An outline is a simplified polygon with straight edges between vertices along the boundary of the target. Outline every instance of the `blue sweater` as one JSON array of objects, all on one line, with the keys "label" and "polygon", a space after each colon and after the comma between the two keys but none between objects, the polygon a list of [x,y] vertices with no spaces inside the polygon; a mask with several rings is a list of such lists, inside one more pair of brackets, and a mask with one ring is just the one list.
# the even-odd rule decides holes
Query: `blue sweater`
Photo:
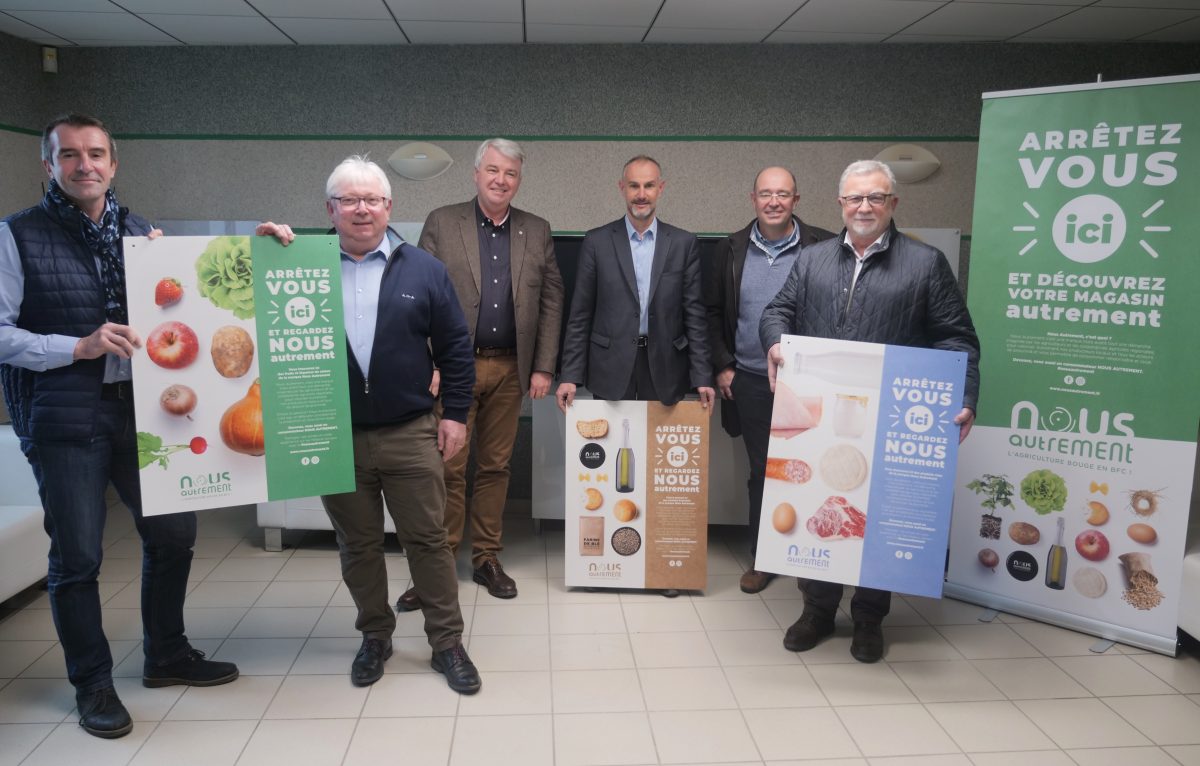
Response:
[{"label": "blue sweater", "polygon": [[352,353],[348,353],[351,414],[353,425],[368,427],[402,423],[432,411],[435,402],[428,390],[435,362],[441,374],[441,389],[444,417],[464,424],[472,401],[475,378],[474,355],[466,322],[445,266],[428,252],[402,242],[390,256],[382,278],[375,335],[369,367],[372,376],[367,381]]}]

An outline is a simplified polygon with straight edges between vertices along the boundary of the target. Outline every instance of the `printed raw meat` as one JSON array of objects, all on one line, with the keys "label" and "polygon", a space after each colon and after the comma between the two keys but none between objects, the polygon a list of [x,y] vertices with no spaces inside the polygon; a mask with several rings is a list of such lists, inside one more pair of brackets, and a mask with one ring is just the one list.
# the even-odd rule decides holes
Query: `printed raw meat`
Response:
[{"label": "printed raw meat", "polygon": [[805,461],[797,459],[768,458],[766,464],[765,477],[800,484],[808,482],[812,474],[812,469]]},{"label": "printed raw meat", "polygon": [[822,400],[820,396],[799,396],[781,380],[777,380],[772,414],[771,435],[786,439],[791,438],[819,425],[822,414]]},{"label": "printed raw meat", "polygon": [[841,496],[830,496],[806,523],[807,530],[823,540],[857,538],[864,538],[866,516]]}]

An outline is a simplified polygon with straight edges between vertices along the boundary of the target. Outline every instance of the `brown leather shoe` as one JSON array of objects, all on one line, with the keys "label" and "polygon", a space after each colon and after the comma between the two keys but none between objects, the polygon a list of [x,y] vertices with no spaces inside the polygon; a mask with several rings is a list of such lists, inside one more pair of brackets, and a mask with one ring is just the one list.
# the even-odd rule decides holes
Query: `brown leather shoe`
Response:
[{"label": "brown leather shoe", "polygon": [[740,588],[742,592],[749,594],[755,594],[760,592],[765,589],[770,582],[774,579],[776,575],[769,573],[756,570],[752,568],[743,573],[740,579]]},{"label": "brown leather shoe", "polygon": [[497,558],[493,556],[486,557],[479,567],[474,570],[473,577],[474,582],[485,586],[491,596],[502,599],[511,599],[518,595],[517,587],[513,579],[506,574]]},{"label": "brown leather shoe", "polygon": [[396,611],[401,613],[420,610],[422,606],[418,595],[415,586],[406,590],[398,599],[396,603]]}]

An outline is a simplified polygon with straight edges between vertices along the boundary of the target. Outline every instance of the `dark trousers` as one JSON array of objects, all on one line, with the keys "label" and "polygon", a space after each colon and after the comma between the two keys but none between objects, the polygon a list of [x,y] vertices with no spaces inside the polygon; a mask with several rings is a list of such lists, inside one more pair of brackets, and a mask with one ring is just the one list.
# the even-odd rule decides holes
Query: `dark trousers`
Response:
[{"label": "dark trousers", "polygon": [[107,512],[105,493],[110,480],[132,514],[143,545],[141,600],[145,662],[148,667],[168,664],[185,657],[191,648],[184,633],[183,608],[196,533],[196,515],[190,512],[147,517],[142,515],[132,403],[127,401],[100,401],[95,414],[95,436],[87,442],[22,441],[21,447],[34,472],[45,514],[44,525],[50,540],[48,586],[52,615],[66,660],[68,678],[79,692],[92,692],[112,685],[112,656],[103,630],[98,581],[102,558],[102,541]]},{"label": "dark trousers", "polygon": [[644,346],[637,349],[634,368],[627,389],[621,400],[657,401],[658,397],[651,376],[648,358],[648,349]]},{"label": "dark trousers", "polygon": [[731,385],[744,445],[748,455],[750,475],[747,483],[749,499],[748,507],[750,548],[752,560],[756,553],[761,512],[773,401],[773,395],[767,377],[737,368]]},{"label": "dark trousers", "polygon": [[[840,583],[834,583],[816,580],[798,579],[798,585],[804,596],[805,611],[813,610],[832,619],[841,601],[844,586]],[[857,586],[851,601],[851,616],[854,621],[859,622],[881,623],[890,610],[891,592]]]},{"label": "dark trousers", "polygon": [[369,638],[390,639],[397,622],[390,604],[384,556],[384,502],[394,522],[398,538],[407,552],[412,580],[420,595],[428,640],[435,652],[451,648],[461,641],[464,624],[458,601],[458,581],[444,523],[445,491],[442,456],[437,449],[437,421],[432,412],[402,424],[371,429],[353,428],[356,486],[353,492],[322,496],[322,501],[337,534],[343,578],[358,610],[356,628]]}]

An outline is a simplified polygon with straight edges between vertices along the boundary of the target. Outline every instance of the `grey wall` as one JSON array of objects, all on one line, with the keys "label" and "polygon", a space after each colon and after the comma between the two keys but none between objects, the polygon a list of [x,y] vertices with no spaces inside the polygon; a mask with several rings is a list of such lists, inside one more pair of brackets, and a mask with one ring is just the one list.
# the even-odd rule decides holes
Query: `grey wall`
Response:
[{"label": "grey wall", "polygon": [[1200,56],[1196,45],[1138,45],[837,45],[815,46],[761,45],[696,46],[692,45],[296,47],[77,48],[61,50],[61,72],[47,92],[49,108],[75,107],[103,115],[118,131],[143,133],[342,134],[547,134],[649,136],[694,135],[924,135],[975,135],[980,91],[1094,81],[1099,72],[1108,80],[1198,71]]},{"label": "grey wall", "polygon": [[[152,218],[273,219],[307,227],[325,226],[320,192],[330,167],[348,153],[368,151],[382,163],[406,137],[434,135],[457,165],[441,178],[420,184],[395,177],[395,220],[422,220],[431,208],[471,196],[471,153],[480,138],[497,134],[524,137],[529,158],[518,204],[545,216],[558,231],[584,231],[623,212],[615,184],[625,158],[645,150],[663,161],[668,184],[660,210],[664,219],[700,232],[732,231],[752,216],[746,193],[755,170],[766,164],[784,163],[800,175],[801,215],[831,229],[840,223],[832,198],[840,168],[904,137],[914,137],[942,159],[943,169],[930,180],[903,189],[899,221],[907,225],[959,228],[970,233],[980,92],[1091,81],[1100,73],[1108,80],[1200,72],[1200,45],[958,45],[696,46],[692,45],[90,48],[60,49],[60,75],[40,74],[37,46],[0,35],[0,62],[15,75],[0,81],[0,124],[35,130],[57,112],[73,109],[99,114],[122,139],[117,185],[122,201]],[[44,174],[29,158],[29,141],[0,130],[0,169],[6,179],[0,200],[9,211],[38,198]]]}]

